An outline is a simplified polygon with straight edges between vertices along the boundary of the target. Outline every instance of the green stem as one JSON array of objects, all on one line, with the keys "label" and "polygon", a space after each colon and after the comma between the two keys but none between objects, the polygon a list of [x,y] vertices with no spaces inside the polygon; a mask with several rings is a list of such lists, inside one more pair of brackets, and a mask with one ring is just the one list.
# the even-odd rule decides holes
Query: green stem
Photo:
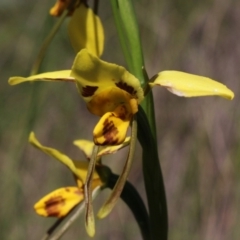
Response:
[{"label": "green stem", "polygon": [[124,57],[126,61],[127,65],[131,72],[131,69],[133,69],[130,52],[129,52],[128,48],[127,43],[125,40],[125,36],[124,29],[122,25],[121,17],[120,16],[118,3],[116,0],[112,0],[110,1],[112,5],[113,14],[116,26],[117,29],[120,42],[123,52]]},{"label": "green stem", "polygon": [[53,27],[51,31],[45,39],[42,45],[35,61],[32,68],[31,73],[30,75],[34,75],[38,73],[40,67],[45,55],[48,48],[48,47],[52,41],[52,40],[56,34],[66,17],[68,13],[68,10],[65,10],[61,16],[58,20]]}]

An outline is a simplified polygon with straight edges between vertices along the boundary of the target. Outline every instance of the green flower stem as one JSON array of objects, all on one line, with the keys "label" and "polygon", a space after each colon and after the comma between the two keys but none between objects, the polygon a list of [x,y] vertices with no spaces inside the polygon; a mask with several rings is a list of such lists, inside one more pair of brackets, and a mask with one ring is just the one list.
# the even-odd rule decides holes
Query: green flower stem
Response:
[{"label": "green flower stem", "polygon": [[139,106],[138,117],[138,138],[143,150],[143,171],[147,195],[148,203],[150,218],[150,225],[153,239],[163,240],[167,240],[168,232],[168,223],[167,206],[163,178],[159,162],[156,141],[151,133],[149,124],[147,118],[143,109]]},{"label": "green flower stem", "polygon": [[95,222],[93,210],[92,201],[92,178],[94,173],[98,150],[99,150],[99,146],[97,146],[95,145],[93,149],[92,155],[90,160],[89,163],[87,175],[84,187],[84,191],[85,211],[85,225],[87,232],[89,235],[89,236],[93,237],[95,233]]},{"label": "green flower stem", "polygon": [[53,233],[56,229],[65,219],[67,217],[76,207],[74,207],[68,214],[68,215],[66,215],[66,217],[60,218],[56,220],[54,224],[48,229],[46,233],[41,240],[48,240]]},{"label": "green flower stem", "polygon": [[[126,203],[131,210],[137,222],[141,232],[142,238],[144,240],[151,240],[151,235],[149,221],[149,217],[144,203],[141,197],[135,188],[131,183],[127,181],[120,196],[122,200]],[[108,180],[106,188],[107,186],[111,189],[113,189],[117,182],[119,177],[118,175],[111,173]]]},{"label": "green flower stem", "polygon": [[[140,38],[137,21],[132,2],[132,0],[111,0],[112,7],[114,15],[115,22],[123,52],[129,71],[136,76],[139,80],[143,88],[148,83],[143,73],[142,69],[144,66],[144,62],[141,43]],[[155,137],[156,131],[155,117],[154,110],[154,105],[153,100],[152,93],[149,93],[145,98],[141,105],[146,113],[151,127],[152,132]]]},{"label": "green flower stem", "polygon": [[48,48],[48,47],[52,41],[57,32],[61,26],[66,17],[68,13],[68,10],[65,10],[62,14],[61,16],[55,24],[52,29],[48,35],[45,39],[42,45],[35,61],[32,68],[31,73],[30,75],[34,75],[38,73],[40,67],[45,55]]}]

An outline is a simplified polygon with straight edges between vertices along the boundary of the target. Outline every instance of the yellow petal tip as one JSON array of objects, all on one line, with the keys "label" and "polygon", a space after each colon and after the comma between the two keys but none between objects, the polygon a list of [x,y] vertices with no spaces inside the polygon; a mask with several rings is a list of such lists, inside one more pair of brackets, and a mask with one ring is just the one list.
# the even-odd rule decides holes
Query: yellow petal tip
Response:
[{"label": "yellow petal tip", "polygon": [[109,213],[110,212],[105,209],[106,208],[101,208],[98,213],[97,216],[99,219],[102,219],[106,217]]},{"label": "yellow petal tip", "polygon": [[87,224],[85,225],[87,233],[90,237],[94,237],[95,233],[95,228],[94,224]]},{"label": "yellow petal tip", "polygon": [[9,85],[16,85],[25,81],[25,78],[21,77],[11,77],[11,79],[10,77],[8,81]]}]

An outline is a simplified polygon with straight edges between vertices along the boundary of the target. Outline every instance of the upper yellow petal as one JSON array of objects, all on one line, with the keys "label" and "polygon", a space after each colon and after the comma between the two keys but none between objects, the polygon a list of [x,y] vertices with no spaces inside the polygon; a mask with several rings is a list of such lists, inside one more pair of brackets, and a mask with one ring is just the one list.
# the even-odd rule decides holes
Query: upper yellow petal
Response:
[{"label": "upper yellow petal", "polygon": [[97,94],[110,87],[116,87],[121,89],[129,93],[132,97],[137,99],[139,103],[143,98],[143,91],[138,80],[124,68],[115,64],[110,63],[103,61],[94,55],[90,53],[87,49],[82,49],[77,55],[73,64],[72,69],[71,76],[76,79],[76,82],[80,93],[86,102],[88,102],[92,99],[93,95]]},{"label": "upper yellow petal", "polygon": [[88,49],[91,53],[97,56],[101,56],[103,51],[104,43],[104,31],[100,18],[96,15],[94,13],[91,8],[88,7],[84,4],[80,4],[80,5],[74,12],[69,23],[68,30],[69,35],[71,43],[75,51],[78,52],[82,49],[84,48]]},{"label": "upper yellow petal", "polygon": [[176,95],[186,97],[191,97],[211,95],[217,95],[231,100],[234,96],[234,93],[224,85],[209,78],[195,75],[187,73],[176,71],[164,71],[157,74],[154,82],[149,83],[151,86],[158,85],[165,87],[171,92]]},{"label": "upper yellow petal", "polygon": [[32,81],[68,81],[75,82],[74,79],[75,78],[70,77],[71,70],[61,70],[63,71],[59,71],[43,73],[27,77],[26,78],[17,76],[15,77],[11,77],[8,82],[9,82],[10,85],[15,85],[23,82]]},{"label": "upper yellow petal", "polygon": [[80,189],[76,187],[65,187],[56,190],[48,194],[38,201],[34,206],[34,208],[37,213],[38,214],[42,216],[49,217],[57,217],[59,218],[64,216],[77,204],[82,201],[84,197],[83,194],[83,189]]}]

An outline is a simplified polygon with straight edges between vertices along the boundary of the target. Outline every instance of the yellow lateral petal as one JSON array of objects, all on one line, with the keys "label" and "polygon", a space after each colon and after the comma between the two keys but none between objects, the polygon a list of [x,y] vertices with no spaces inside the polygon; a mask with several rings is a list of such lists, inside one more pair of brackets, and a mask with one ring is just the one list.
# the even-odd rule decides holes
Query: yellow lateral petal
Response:
[{"label": "yellow lateral petal", "polygon": [[56,217],[60,218],[64,216],[76,205],[81,201],[83,200],[83,190],[76,187],[64,187],[66,188],[61,188],[54,191],[50,193],[38,201],[34,206],[34,208],[37,213],[38,214],[42,216],[49,217]]},{"label": "yellow lateral petal", "polygon": [[34,133],[32,131],[29,136],[29,141],[31,144],[45,153],[56,159],[65,165],[79,178],[83,181],[84,181],[86,174],[88,164],[87,163],[83,164],[81,164],[81,162],[74,161],[64,154],[59,151],[55,149],[43,146],[36,138]]},{"label": "yellow lateral petal", "polygon": [[119,150],[129,145],[130,141],[130,137],[127,137],[122,144],[121,144],[114,146],[110,146],[102,147],[104,148],[100,151],[99,151],[97,156],[100,156],[98,157],[108,154],[113,154],[117,152]]},{"label": "yellow lateral petal", "polygon": [[164,71],[157,74],[154,82],[148,84],[152,85],[150,86],[159,85],[165,87],[171,92],[176,95],[186,97],[193,97],[211,95],[217,95],[231,100],[234,96],[234,93],[224,85],[209,78],[191,74],[177,71]]},{"label": "yellow lateral petal", "polygon": [[94,141],[96,145],[116,145],[120,144],[125,140],[128,127],[130,123],[131,117],[132,119],[132,114],[128,112],[128,111],[125,105],[121,105],[116,108],[114,112],[109,112],[103,115],[100,120],[97,124],[93,132],[94,137]]},{"label": "yellow lateral petal", "polygon": [[82,150],[88,159],[92,158],[91,157],[94,145],[95,144],[91,141],[86,140],[82,139],[78,140],[76,140],[73,142],[74,144],[75,145]]},{"label": "yellow lateral petal", "polygon": [[43,73],[27,77],[26,78],[17,76],[15,77],[11,77],[8,82],[11,85],[15,85],[23,82],[34,81],[66,81],[75,82],[74,78],[70,77],[71,70],[61,70],[63,71],[59,71]]},{"label": "yellow lateral petal", "polygon": [[96,15],[94,13],[91,8],[85,6],[85,4],[80,4],[80,5],[74,12],[69,23],[68,30],[69,35],[71,43],[73,47],[76,52],[79,52],[81,49],[86,48],[93,54],[97,56],[101,56],[103,51],[104,43],[104,31],[100,18]]},{"label": "yellow lateral petal", "polygon": [[92,99],[93,95],[97,94],[108,88],[113,87],[117,87],[127,92],[134,98],[138,99],[138,104],[143,98],[143,91],[138,80],[124,68],[115,64],[109,63],[101,60],[97,57],[89,52],[87,49],[82,49],[77,55],[74,61],[72,68],[71,76],[76,79],[77,86],[81,95],[86,102],[88,102]]}]

